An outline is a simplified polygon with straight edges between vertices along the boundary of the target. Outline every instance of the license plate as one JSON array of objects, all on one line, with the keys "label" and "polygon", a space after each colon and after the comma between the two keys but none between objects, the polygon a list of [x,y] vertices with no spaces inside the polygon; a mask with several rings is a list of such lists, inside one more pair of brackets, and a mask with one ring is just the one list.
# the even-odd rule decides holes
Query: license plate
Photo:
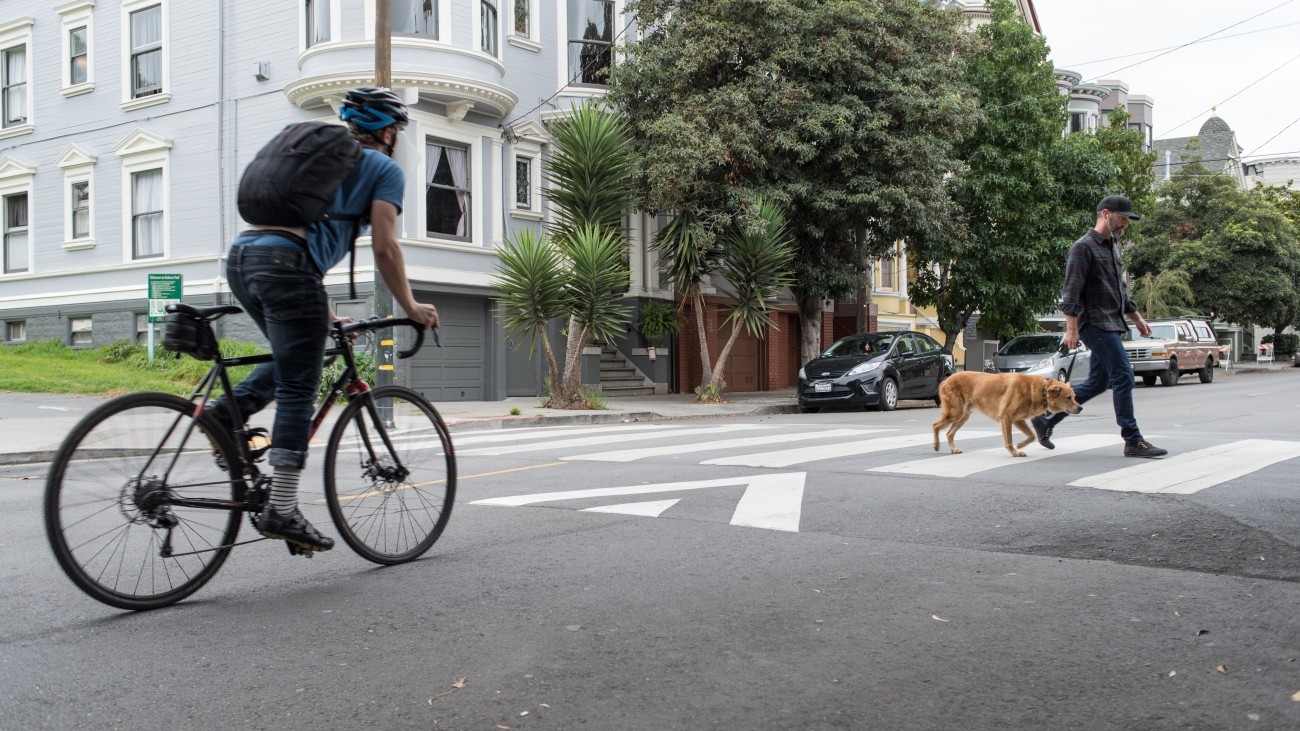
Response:
[{"label": "license plate", "polygon": [[829,382],[819,382],[814,384],[814,391],[818,393],[830,392],[832,389],[832,384]]}]

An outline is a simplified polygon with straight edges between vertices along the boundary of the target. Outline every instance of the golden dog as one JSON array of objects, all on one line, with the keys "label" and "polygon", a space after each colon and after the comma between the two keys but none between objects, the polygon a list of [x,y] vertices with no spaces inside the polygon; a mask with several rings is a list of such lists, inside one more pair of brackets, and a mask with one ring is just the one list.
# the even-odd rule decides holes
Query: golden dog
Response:
[{"label": "golden dog", "polygon": [[[974,408],[1000,424],[1005,447],[1014,458],[1027,456],[1019,449],[1036,440],[1036,435],[1027,420],[1044,412],[1078,414],[1082,408],[1076,400],[1071,386],[1053,379],[1017,373],[992,374],[965,370],[948,377],[940,387],[941,418],[933,423],[934,449],[939,451],[939,431],[948,426],[947,440],[951,453],[961,453],[954,443],[954,435],[969,419]],[[1013,424],[1029,437],[1013,446],[1010,432]]]}]

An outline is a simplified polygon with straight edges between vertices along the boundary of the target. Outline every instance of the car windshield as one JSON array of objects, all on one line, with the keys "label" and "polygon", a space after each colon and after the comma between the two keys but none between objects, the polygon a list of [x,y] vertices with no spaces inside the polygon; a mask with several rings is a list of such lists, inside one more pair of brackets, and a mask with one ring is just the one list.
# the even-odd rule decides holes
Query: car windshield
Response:
[{"label": "car windshield", "polygon": [[[1175,325],[1171,324],[1155,324],[1150,326],[1152,330],[1151,338],[1171,341],[1176,341],[1177,337]],[[1141,339],[1138,334],[1135,326],[1129,326],[1127,335],[1125,339],[1130,340],[1134,340]]]},{"label": "car windshield", "polygon": [[1056,351],[1060,347],[1061,337],[1057,335],[1036,335],[1032,336],[1023,336],[1015,338],[1002,347],[997,354],[1001,356],[1006,356],[1050,354]]},{"label": "car windshield", "polygon": [[895,338],[895,333],[867,333],[844,338],[834,343],[820,357],[838,357],[856,355],[873,355],[888,351]]}]

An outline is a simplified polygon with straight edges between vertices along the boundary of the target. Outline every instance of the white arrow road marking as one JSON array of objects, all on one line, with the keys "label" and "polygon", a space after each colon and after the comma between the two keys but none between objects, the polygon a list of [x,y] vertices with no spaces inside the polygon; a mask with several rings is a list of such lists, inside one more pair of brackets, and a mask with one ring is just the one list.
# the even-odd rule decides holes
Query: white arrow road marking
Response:
[{"label": "white arrow road marking", "polygon": [[797,532],[801,515],[802,499],[806,472],[734,477],[711,480],[591,489],[512,496],[479,500],[469,504],[515,507],[538,503],[601,497],[650,494],[743,485],[746,489],[738,504],[731,520],[732,525]]},{"label": "white arrow road marking", "polygon": [[619,514],[647,517],[658,517],[669,508],[678,503],[680,499],[640,502],[595,507],[584,509],[583,512],[595,512]]},{"label": "white arrow road marking", "polygon": [[[720,465],[779,468],[802,463],[924,445],[929,446],[932,441],[932,433],[888,437],[843,443],[808,447],[749,455],[713,459],[700,462],[705,465]],[[964,439],[1000,436],[1000,432],[974,430],[963,432]]]},{"label": "white arrow road marking", "polygon": [[976,473],[998,468],[1009,467],[1050,457],[1084,451],[1107,446],[1123,445],[1123,440],[1117,435],[1095,434],[1055,439],[1056,450],[1049,451],[1035,445],[1029,445],[1026,458],[1012,458],[1003,446],[955,455],[946,453],[946,443],[941,440],[941,450],[945,450],[945,455],[869,469],[868,472],[876,472],[951,477],[965,477]]},{"label": "white arrow road marking", "polygon": [[835,429],[826,431],[801,434],[780,434],[703,442],[683,445],[662,446],[603,452],[561,457],[564,460],[575,460],[621,462],[626,462],[648,457],[682,454],[686,453],[748,447],[836,437],[853,436],[892,430],[893,429]]},{"label": "white arrow road marking", "polygon": [[517,453],[553,449],[564,449],[575,447],[673,437],[680,437],[713,434],[756,429],[770,429],[768,425],[746,425],[742,424],[702,428],[668,428],[647,433],[626,433],[621,430],[617,433],[598,436],[556,440],[524,445],[514,445],[463,450],[458,450],[459,455],[512,455]]},{"label": "white arrow road marking", "polygon": [[1091,487],[1110,490],[1148,493],[1191,494],[1223,482],[1249,474],[1270,465],[1300,456],[1300,442],[1248,439],[1141,463],[1128,468],[1097,474],[1071,482],[1070,486]]}]

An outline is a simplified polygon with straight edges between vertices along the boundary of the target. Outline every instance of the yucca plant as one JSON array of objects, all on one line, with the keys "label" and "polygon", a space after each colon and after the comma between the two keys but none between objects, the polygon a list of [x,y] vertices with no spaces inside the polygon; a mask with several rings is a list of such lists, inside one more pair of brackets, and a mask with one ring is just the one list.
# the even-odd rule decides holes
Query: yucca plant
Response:
[{"label": "yucca plant", "polygon": [[682,293],[694,312],[702,369],[702,382],[706,383],[712,379],[712,363],[708,349],[704,320],[704,299],[700,285],[717,271],[722,262],[722,250],[714,236],[707,230],[694,212],[686,211],[674,216],[655,236],[652,246],[659,255],[661,284]]},{"label": "yucca plant", "polygon": [[528,338],[530,358],[539,340],[547,361],[549,373],[548,383],[559,383],[558,366],[546,330],[548,322],[567,313],[566,276],[563,257],[544,234],[540,236],[525,228],[506,241],[498,256],[497,300],[502,304],[502,323],[508,334],[515,339]]}]

